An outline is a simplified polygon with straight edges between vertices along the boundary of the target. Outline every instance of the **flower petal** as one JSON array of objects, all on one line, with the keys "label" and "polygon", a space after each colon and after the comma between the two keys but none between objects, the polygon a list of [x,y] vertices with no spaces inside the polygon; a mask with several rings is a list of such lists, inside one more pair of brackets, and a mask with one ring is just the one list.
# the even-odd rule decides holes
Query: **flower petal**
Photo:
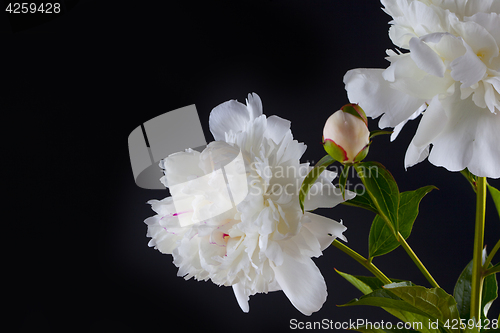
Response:
[{"label": "flower petal", "polygon": [[347,228],[343,224],[331,219],[312,213],[306,212],[305,215],[310,219],[311,223],[305,223],[304,226],[310,230],[317,238],[320,244],[321,251],[325,250],[336,238],[342,239],[342,240],[347,242],[347,240],[343,233]]},{"label": "flower petal", "polygon": [[[421,106],[426,101],[432,99],[437,93],[446,93],[447,90],[454,82],[448,74],[441,78],[426,72],[419,68],[412,58],[410,53],[387,57],[391,64],[383,74],[384,79],[390,82],[390,88],[421,100]],[[412,115],[404,113],[408,117]]]},{"label": "flower petal", "polygon": [[340,189],[335,187],[333,184],[322,181],[318,181],[311,187],[307,195],[304,199],[304,210],[309,211],[314,210],[318,208],[332,208],[339,204],[347,200],[349,200],[355,197],[355,193],[350,191],[345,191],[345,200],[342,197]]},{"label": "flower petal", "polygon": [[394,126],[393,132],[390,137],[390,140],[391,142],[395,140],[404,126],[408,121],[409,120],[413,120],[417,118],[426,108],[426,104],[423,104],[420,108],[413,113],[408,119],[402,122],[395,127]]},{"label": "flower petal", "polygon": [[270,264],[274,271],[276,280],[293,305],[301,312],[306,315],[310,315],[320,309],[326,300],[327,294],[326,283],[318,268],[312,260],[306,257],[299,261],[294,259],[288,255],[284,253],[284,260],[282,265],[278,266]]},{"label": "flower petal", "polygon": [[487,68],[485,64],[481,60],[467,43],[464,42],[464,46],[466,50],[465,54],[459,57],[452,61],[451,65],[451,75],[454,80],[462,82],[464,88],[469,87],[476,83],[483,78],[486,72]]},{"label": "flower petal", "polygon": [[500,149],[499,145],[500,141],[500,113],[494,114],[484,109],[477,119],[477,129],[473,145],[473,154],[468,169],[474,174],[480,177],[500,178]]},{"label": "flower petal", "polygon": [[405,156],[405,168],[410,167],[424,160],[429,155],[429,145],[436,136],[438,136],[443,129],[448,119],[441,104],[437,95],[436,95],[427,108],[423,116],[416,133],[409,146]]},{"label": "flower petal", "polygon": [[456,31],[463,39],[465,44],[469,46],[474,54],[481,54],[484,62],[489,63],[493,57],[497,57],[499,52],[499,48],[494,38],[486,29],[486,28],[477,23],[473,21],[462,22],[457,21],[453,22],[453,27]]},{"label": "flower petal", "polygon": [[247,108],[249,112],[250,116],[250,120],[252,120],[258,117],[263,114],[263,109],[262,102],[260,98],[256,93],[251,93],[253,94],[248,94],[248,96],[246,100]]},{"label": "flower petal", "polygon": [[233,291],[237,300],[238,303],[243,312],[248,313],[249,311],[249,296],[246,292],[245,288],[244,287],[242,282],[232,285]]},{"label": "flower petal", "polygon": [[422,70],[430,74],[434,75],[438,77],[444,77],[444,73],[446,68],[442,60],[437,53],[432,50],[428,45],[418,38],[415,37],[410,40],[409,44],[411,53],[410,54],[411,58],[415,61],[416,65]]},{"label": "flower petal", "polygon": [[345,87],[347,91],[348,97],[351,103],[357,103],[361,106],[368,116],[375,118],[385,112],[379,122],[379,128],[389,127],[394,127],[412,115],[425,101],[419,98],[416,98],[391,88],[390,83],[385,80],[382,75],[384,69],[355,69],[347,72],[344,78]]},{"label": "flower petal", "polygon": [[486,109],[482,109],[476,106],[470,97],[464,100],[460,99],[460,90],[456,87],[455,92],[450,96],[441,100],[441,104],[448,118],[448,120],[440,135],[432,140],[433,147],[429,156],[429,161],[436,166],[442,166],[451,171],[460,171],[466,168],[471,161],[473,154],[474,141],[476,136],[478,119],[482,112],[486,112],[491,113]]},{"label": "flower petal", "polygon": [[211,112],[209,118],[209,124],[210,130],[216,141],[225,140],[225,133],[230,131],[237,132],[243,130],[247,122],[250,121],[250,116],[249,111],[245,105],[235,100],[230,100],[215,107]]},{"label": "flower petal", "polygon": [[166,178],[163,183],[170,187],[178,184],[186,182],[197,176],[204,176],[204,171],[199,168],[200,152],[188,148],[185,152],[178,152],[170,155],[162,161],[162,166],[165,170],[164,171]]},{"label": "flower petal", "polygon": [[495,40],[498,46],[500,47],[500,13],[482,12],[474,15],[470,17],[466,17],[464,21],[471,21],[475,22],[485,28]]},{"label": "flower petal", "polygon": [[266,135],[270,138],[277,144],[281,143],[285,135],[290,129],[291,122],[290,121],[277,116],[271,116],[267,118],[267,130]]}]

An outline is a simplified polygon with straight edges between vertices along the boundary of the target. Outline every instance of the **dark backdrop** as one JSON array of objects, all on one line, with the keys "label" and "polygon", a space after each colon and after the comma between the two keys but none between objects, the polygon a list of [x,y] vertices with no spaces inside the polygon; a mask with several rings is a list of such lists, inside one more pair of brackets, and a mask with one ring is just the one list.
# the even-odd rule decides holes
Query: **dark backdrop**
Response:
[{"label": "dark backdrop", "polygon": [[[3,221],[13,229],[7,236],[13,243],[6,252],[15,300],[11,318],[20,332],[40,330],[79,332],[144,332],[217,331],[265,332],[290,330],[290,320],[342,322],[359,319],[397,321],[380,309],[364,307],[336,308],[361,294],[337,274],[333,268],[354,274],[370,274],[335,247],[327,249],[322,257],[315,260],[327,282],[329,297],[321,310],[308,318],[296,310],[281,291],[250,298],[250,313],[240,311],[231,288],[179,278],[171,257],[148,247],[144,219],[154,214],[146,200],[164,198],[165,191],[141,189],[134,184],[127,147],[128,134],[141,123],[165,112],[194,103],[197,107],[208,142],[213,140],[208,129],[208,115],[213,107],[232,98],[243,102],[248,93],[257,92],[263,100],[264,112],[291,120],[294,138],[309,145],[302,161],[316,161],[325,154],[320,144],[324,120],[347,101],[342,79],[347,70],[358,67],[386,67],[385,50],[393,47],[387,35],[390,17],[381,10],[380,2],[363,0],[337,1],[171,1],[161,4],[157,1],[63,1],[61,15],[6,15],[2,8],[2,80],[4,84],[0,99],[5,136],[4,145],[9,214]],[[471,258],[474,214],[474,193],[460,174],[453,174],[426,161],[405,171],[402,160],[419,120],[409,123],[395,142],[390,143],[388,137],[377,137],[367,159],[381,161],[394,174],[402,192],[431,184],[439,187],[424,199],[409,242],[443,288],[451,294],[458,275]],[[362,254],[367,255],[367,237],[373,214],[345,206],[319,212],[345,223],[350,246]],[[400,247],[393,252],[373,261],[389,276],[429,286]],[[500,233],[498,218],[489,199],[486,243],[492,248]],[[492,307],[491,313],[496,319],[499,307]],[[377,121],[372,120],[369,127],[376,129]]]}]

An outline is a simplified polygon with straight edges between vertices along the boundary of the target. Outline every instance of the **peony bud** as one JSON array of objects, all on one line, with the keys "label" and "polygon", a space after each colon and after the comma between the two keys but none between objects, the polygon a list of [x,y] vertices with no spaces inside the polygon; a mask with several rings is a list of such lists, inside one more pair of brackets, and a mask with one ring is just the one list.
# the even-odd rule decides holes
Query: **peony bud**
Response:
[{"label": "peony bud", "polygon": [[347,104],[330,116],[326,121],[323,133],[323,140],[324,148],[328,154],[336,160],[344,164],[349,163],[358,162],[364,159],[368,152],[370,133],[367,124],[367,119],[365,113],[359,105],[355,104]]}]

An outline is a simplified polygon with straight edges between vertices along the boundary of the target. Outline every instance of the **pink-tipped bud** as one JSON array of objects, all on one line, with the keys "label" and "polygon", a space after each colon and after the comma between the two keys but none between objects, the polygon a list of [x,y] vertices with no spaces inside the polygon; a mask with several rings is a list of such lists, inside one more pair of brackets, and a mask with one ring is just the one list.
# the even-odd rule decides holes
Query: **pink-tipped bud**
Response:
[{"label": "pink-tipped bud", "polygon": [[324,147],[327,153],[336,160],[344,164],[356,162],[360,161],[366,157],[370,141],[369,139],[370,133],[368,129],[366,116],[363,110],[357,104],[347,104],[330,116],[325,123],[323,134],[323,139]]}]

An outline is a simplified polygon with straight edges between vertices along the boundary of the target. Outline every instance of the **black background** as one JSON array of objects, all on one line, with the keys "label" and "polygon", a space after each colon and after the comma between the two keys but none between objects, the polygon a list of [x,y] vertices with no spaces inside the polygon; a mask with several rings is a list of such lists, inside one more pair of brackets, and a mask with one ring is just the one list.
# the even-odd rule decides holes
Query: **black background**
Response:
[{"label": "black background", "polygon": [[[12,230],[3,234],[9,245],[4,254],[12,283],[3,287],[16,297],[7,306],[13,310],[9,317],[18,331],[123,332],[237,331],[242,332],[290,331],[290,320],[341,322],[360,319],[397,321],[379,308],[359,307],[337,308],[361,294],[335,272],[333,268],[353,274],[370,275],[364,268],[332,246],[316,262],[327,282],[329,297],[321,310],[308,318],[297,311],[282,292],[251,296],[249,314],[242,313],[230,288],[179,278],[171,257],[148,247],[144,219],[154,214],[146,201],[165,197],[165,191],[141,189],[134,184],[126,139],[135,127],[159,114],[195,103],[208,141],[213,141],[208,128],[208,115],[213,107],[232,98],[243,102],[249,92],[257,92],[263,101],[264,113],[291,119],[294,137],[309,146],[301,161],[316,161],[325,154],[320,143],[324,120],[347,101],[342,79],[347,70],[359,67],[386,68],[385,49],[393,47],[387,34],[390,17],[382,11],[380,3],[372,0],[328,1],[261,1],[144,1],[64,1],[61,15],[28,14],[6,15],[2,7],[2,88],[0,100],[4,132],[3,151],[8,200],[4,223]],[[409,123],[394,143],[386,137],[376,137],[367,159],[380,161],[393,173],[402,192],[431,184],[440,188],[424,197],[409,243],[442,287],[451,294],[459,273],[471,259],[475,202],[474,192],[460,174],[436,167],[426,161],[405,171],[403,163],[405,151],[418,124],[418,120]],[[368,232],[374,214],[345,206],[317,212],[345,223],[349,246],[366,256]],[[386,275],[430,286],[400,247],[388,255],[373,260]],[[486,243],[490,250],[498,239],[500,224],[492,203],[488,198]],[[493,305],[490,318],[497,318],[499,306]],[[370,129],[377,129],[377,120],[370,120]]]}]

